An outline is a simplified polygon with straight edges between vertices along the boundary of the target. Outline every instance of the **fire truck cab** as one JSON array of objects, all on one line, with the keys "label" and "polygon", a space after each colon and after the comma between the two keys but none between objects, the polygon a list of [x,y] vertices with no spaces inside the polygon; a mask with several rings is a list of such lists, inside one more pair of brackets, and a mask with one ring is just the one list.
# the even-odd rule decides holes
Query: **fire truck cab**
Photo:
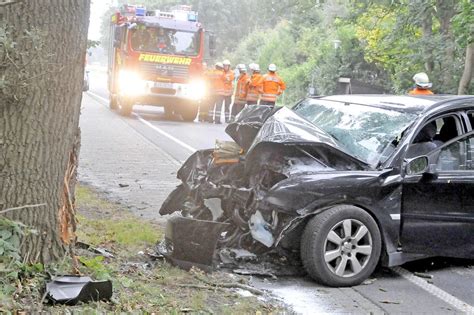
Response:
[{"label": "fire truck cab", "polygon": [[108,75],[108,87],[110,95],[110,108],[118,110],[121,115],[127,116],[131,114],[134,105],[138,104],[164,107],[166,113],[175,113],[181,115],[184,121],[193,121],[197,115],[199,103],[205,95],[206,87],[203,77],[203,61],[213,55],[214,38],[202,28],[202,24],[198,22],[198,14],[188,6],[179,6],[168,12],[156,11],[147,11],[144,7],[125,5],[121,11],[114,14],[111,19],[110,28]]}]

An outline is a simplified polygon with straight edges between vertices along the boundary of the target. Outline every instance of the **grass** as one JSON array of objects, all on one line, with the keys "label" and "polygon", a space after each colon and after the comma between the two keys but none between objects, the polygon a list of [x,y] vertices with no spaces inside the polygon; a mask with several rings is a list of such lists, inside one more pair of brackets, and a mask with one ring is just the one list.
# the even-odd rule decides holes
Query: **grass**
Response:
[{"label": "grass", "polygon": [[[244,297],[232,290],[211,286],[205,283],[229,283],[228,275],[220,272],[205,274],[197,270],[185,271],[177,268],[162,260],[153,260],[143,252],[152,251],[157,241],[163,237],[163,225],[136,217],[128,210],[103,198],[96,192],[88,187],[78,186],[76,192],[76,200],[79,222],[77,234],[78,240],[94,247],[104,248],[113,253],[115,258],[105,258],[88,250],[80,249],[75,250],[81,264],[80,270],[83,274],[98,279],[109,279],[113,282],[114,293],[111,301],[85,304],[72,307],[58,306],[41,306],[40,290],[29,291],[29,296],[11,294],[9,303],[3,304],[8,297],[0,291],[0,312],[10,309],[36,311],[42,310],[53,313],[63,313],[67,312],[84,313],[126,312],[176,314],[184,312],[222,314],[250,314],[269,313],[281,311],[278,305],[273,305],[270,300],[262,300],[255,297]],[[66,258],[62,265],[46,266],[46,270],[55,274],[67,273],[70,268],[70,259]],[[44,286],[45,278],[44,273],[36,273],[27,280],[32,285],[38,287]],[[237,280],[244,283],[249,279],[242,277]]]}]

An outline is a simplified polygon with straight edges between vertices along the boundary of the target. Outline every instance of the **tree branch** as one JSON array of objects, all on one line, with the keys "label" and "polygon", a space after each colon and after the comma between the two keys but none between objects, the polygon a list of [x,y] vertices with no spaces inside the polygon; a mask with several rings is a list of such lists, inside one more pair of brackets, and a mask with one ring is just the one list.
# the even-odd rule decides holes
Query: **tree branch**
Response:
[{"label": "tree branch", "polygon": [[3,209],[5,210],[0,211],[0,214],[3,214],[12,211],[18,210],[31,208],[35,208],[43,206],[46,206],[46,203],[43,203],[41,204],[27,205],[18,207]]}]

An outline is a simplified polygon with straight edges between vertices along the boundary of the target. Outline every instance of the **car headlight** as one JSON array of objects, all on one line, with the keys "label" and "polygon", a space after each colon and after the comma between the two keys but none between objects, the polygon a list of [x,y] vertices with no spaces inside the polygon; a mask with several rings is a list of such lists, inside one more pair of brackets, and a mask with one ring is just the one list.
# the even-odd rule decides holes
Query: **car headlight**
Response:
[{"label": "car headlight", "polygon": [[140,78],[140,77],[137,73],[132,71],[122,70],[119,74],[119,87],[120,93],[127,95],[135,95],[140,94],[145,92],[146,82]]},{"label": "car headlight", "polygon": [[191,81],[188,85],[185,93],[187,97],[195,99],[202,99],[206,94],[206,85],[204,81],[202,80],[194,80],[196,81]]}]

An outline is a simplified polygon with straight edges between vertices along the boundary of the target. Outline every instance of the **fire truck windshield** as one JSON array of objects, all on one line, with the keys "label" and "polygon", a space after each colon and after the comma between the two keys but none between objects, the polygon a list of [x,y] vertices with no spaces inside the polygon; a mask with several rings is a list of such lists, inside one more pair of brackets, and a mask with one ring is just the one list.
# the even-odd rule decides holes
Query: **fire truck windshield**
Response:
[{"label": "fire truck windshield", "polygon": [[157,27],[146,27],[142,25],[131,31],[131,43],[133,51],[138,51],[153,52],[165,54],[169,54],[193,56],[197,55],[199,51],[199,32],[193,32],[181,31]]}]

